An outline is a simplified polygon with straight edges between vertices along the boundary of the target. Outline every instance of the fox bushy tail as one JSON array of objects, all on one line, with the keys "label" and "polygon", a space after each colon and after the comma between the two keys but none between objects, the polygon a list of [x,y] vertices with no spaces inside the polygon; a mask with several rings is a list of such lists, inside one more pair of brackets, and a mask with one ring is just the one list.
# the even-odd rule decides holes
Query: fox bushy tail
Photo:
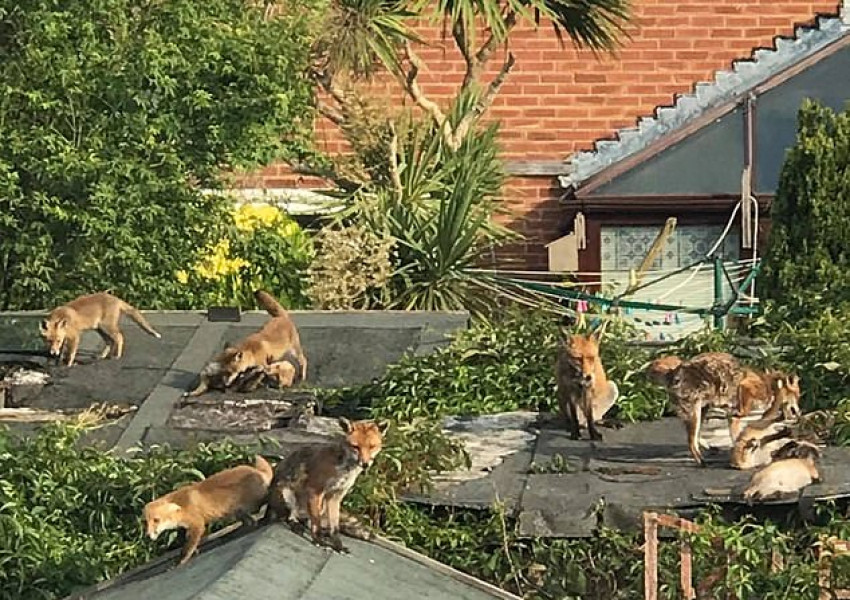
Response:
[{"label": "fox bushy tail", "polygon": [[137,309],[126,302],[122,301],[121,310],[140,326],[144,331],[157,338],[161,338],[161,336],[149,323],[141,313]]},{"label": "fox bushy tail", "polygon": [[257,290],[254,294],[257,303],[273,317],[278,317],[286,315],[287,313],[283,306],[270,294],[263,290]]},{"label": "fox bushy tail", "polygon": [[265,458],[258,454],[255,458],[255,467],[262,477],[265,485],[267,486],[271,484],[274,474],[272,467]]}]

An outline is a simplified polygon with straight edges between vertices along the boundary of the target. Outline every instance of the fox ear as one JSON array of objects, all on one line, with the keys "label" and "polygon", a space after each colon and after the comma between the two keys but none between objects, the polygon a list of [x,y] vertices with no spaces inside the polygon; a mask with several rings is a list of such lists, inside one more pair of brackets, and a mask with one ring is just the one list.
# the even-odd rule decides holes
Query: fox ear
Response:
[{"label": "fox ear", "polygon": [[340,426],[346,434],[350,433],[353,429],[353,426],[350,420],[344,417],[341,417],[337,420]]},{"label": "fox ear", "polygon": [[387,420],[383,422],[376,422],[375,424],[382,436],[386,435],[387,432],[389,428],[390,424]]},{"label": "fox ear", "polygon": [[237,352],[234,356],[234,360],[238,361],[242,359],[243,355],[243,352],[239,351],[241,352]]},{"label": "fox ear", "polygon": [[42,319],[39,324],[39,329],[41,333],[46,333],[48,328],[48,320],[46,319]]},{"label": "fox ear", "polygon": [[798,375],[794,375],[789,377],[789,381],[788,382],[789,386],[795,387],[799,385],[799,377]]},{"label": "fox ear", "polygon": [[57,327],[60,328],[65,328],[67,325],[67,319],[64,319],[64,318],[57,322]]}]

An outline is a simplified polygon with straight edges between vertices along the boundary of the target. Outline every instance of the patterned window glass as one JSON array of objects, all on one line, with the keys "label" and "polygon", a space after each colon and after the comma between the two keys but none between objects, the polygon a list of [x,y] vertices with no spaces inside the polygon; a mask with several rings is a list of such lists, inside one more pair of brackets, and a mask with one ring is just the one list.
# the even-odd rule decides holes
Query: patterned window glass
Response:
[{"label": "patterned window glass", "polygon": [[[603,271],[626,271],[639,266],[663,225],[656,226],[619,226],[603,227],[601,233],[601,267]],[[704,257],[722,233],[723,225],[705,225],[703,226],[679,226],[668,240],[663,251],[653,263],[651,270],[664,270],[684,267]],[[740,236],[738,231],[730,230],[719,250],[719,254],[725,260],[737,260],[739,255]]]}]

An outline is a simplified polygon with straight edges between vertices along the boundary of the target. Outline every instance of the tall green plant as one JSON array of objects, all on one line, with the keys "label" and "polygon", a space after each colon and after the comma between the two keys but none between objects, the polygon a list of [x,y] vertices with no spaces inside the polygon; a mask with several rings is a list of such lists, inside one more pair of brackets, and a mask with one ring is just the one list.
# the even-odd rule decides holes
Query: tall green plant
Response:
[{"label": "tall green plant", "polygon": [[225,200],[200,193],[200,187],[219,188],[221,173],[282,157],[295,158],[302,155],[311,126],[312,89],[304,74],[311,60],[309,50],[322,0],[287,0],[286,12],[268,21],[261,6],[248,0],[181,0],[141,3],[129,0],[82,0],[71,2],[0,0],[0,177],[0,309],[46,307],[80,293],[111,288],[131,302],[154,308],[173,304],[182,291],[173,274],[221,236],[217,226],[224,220]]},{"label": "tall green plant", "polygon": [[[403,119],[390,127],[390,139],[380,138],[375,144],[384,149],[384,156],[375,152],[363,156],[377,156],[375,163],[363,166],[373,176],[351,195],[348,209],[337,215],[339,219],[359,224],[395,242],[394,273],[390,282],[382,291],[379,305],[389,308],[432,310],[452,310],[467,309],[476,314],[484,314],[494,307],[499,298],[498,289],[488,277],[471,271],[485,250],[511,237],[511,233],[491,219],[497,211],[496,202],[504,177],[499,159],[495,125],[473,133],[455,150],[448,147],[436,125]],[[461,105],[456,109],[461,114],[470,107]]]},{"label": "tall green plant", "polygon": [[773,302],[778,310],[774,314],[781,320],[798,320],[838,305],[850,304],[850,247],[847,240],[850,229],[850,110],[839,114],[813,101],[805,101],[799,112],[796,144],[787,153],[771,215],[772,225],[762,281],[762,294]]}]

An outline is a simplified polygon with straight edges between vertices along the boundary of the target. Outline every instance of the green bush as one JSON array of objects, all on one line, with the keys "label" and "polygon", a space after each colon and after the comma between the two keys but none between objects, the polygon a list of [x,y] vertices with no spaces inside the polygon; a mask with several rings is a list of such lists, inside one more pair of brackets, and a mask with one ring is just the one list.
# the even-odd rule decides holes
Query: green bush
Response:
[{"label": "green bush", "polygon": [[[415,418],[438,418],[448,415],[476,415],[518,410],[557,411],[554,370],[557,343],[561,335],[557,318],[545,313],[516,309],[491,322],[478,321],[469,329],[458,333],[449,346],[425,357],[408,356],[388,368],[381,380],[363,387],[332,392],[328,400],[350,406],[369,405],[375,417],[409,421]],[[623,419],[633,421],[657,418],[666,412],[666,395],[662,389],[647,380],[642,373],[653,354],[632,344],[639,338],[636,330],[621,320],[608,326],[601,343],[601,355],[608,377],[616,382],[621,392],[616,413]]]},{"label": "green bush", "polygon": [[112,288],[130,302],[154,308],[175,306],[184,294],[174,275],[220,238],[228,204],[220,197],[200,194],[200,188],[219,188],[222,173],[255,166],[279,157],[292,158],[303,154],[312,124],[313,89],[305,76],[319,2],[291,0],[278,18],[265,20],[263,4],[242,0],[181,0],[140,3],[129,0],[81,0],[74,2],[0,0],[0,140],[0,310],[48,307],[82,293]]},{"label": "green bush", "polygon": [[771,209],[771,232],[760,285],[761,294],[776,305],[778,316],[784,321],[793,321],[850,302],[850,248],[847,241],[850,228],[850,112],[837,113],[815,102],[805,101],[799,112],[796,144],[788,151],[781,175],[776,198]]},{"label": "green bush", "polygon": [[252,449],[225,443],[199,446],[191,451],[175,452],[161,447],[128,460],[91,447],[82,448],[78,445],[85,428],[81,425],[53,424],[47,426],[35,437],[20,439],[5,432],[0,433],[0,552],[0,598],[62,598],[76,588],[109,578],[150,559],[176,543],[178,533],[173,531],[154,543],[144,536],[141,514],[144,503],[183,484],[239,463],[252,462]]},{"label": "green bush", "polygon": [[223,236],[208,250],[206,255],[195,263],[177,272],[175,276],[184,287],[185,298],[180,308],[204,308],[214,305],[234,305],[249,309],[255,305],[253,292],[258,289],[268,290],[286,307],[292,309],[306,308],[310,304],[306,294],[307,284],[307,272],[313,252],[311,239],[297,223],[276,207],[268,204],[244,204],[232,210],[232,219],[225,223]]},{"label": "green bush", "polygon": [[[366,303],[369,307],[409,310],[468,310],[477,315],[489,314],[498,304],[501,288],[491,277],[475,271],[483,254],[516,235],[492,220],[499,211],[498,201],[505,175],[498,154],[497,125],[472,130],[456,150],[448,147],[444,140],[443,129],[429,120],[422,124],[409,116],[391,120],[383,111],[377,114],[366,106],[350,116],[351,122],[343,129],[356,153],[354,158],[336,166],[337,170],[356,180],[346,198],[346,208],[334,217],[343,223],[362,227],[380,239],[394,241],[392,277],[378,290],[366,292]],[[456,120],[473,110],[472,98],[464,96],[455,104],[450,119]]]}]

